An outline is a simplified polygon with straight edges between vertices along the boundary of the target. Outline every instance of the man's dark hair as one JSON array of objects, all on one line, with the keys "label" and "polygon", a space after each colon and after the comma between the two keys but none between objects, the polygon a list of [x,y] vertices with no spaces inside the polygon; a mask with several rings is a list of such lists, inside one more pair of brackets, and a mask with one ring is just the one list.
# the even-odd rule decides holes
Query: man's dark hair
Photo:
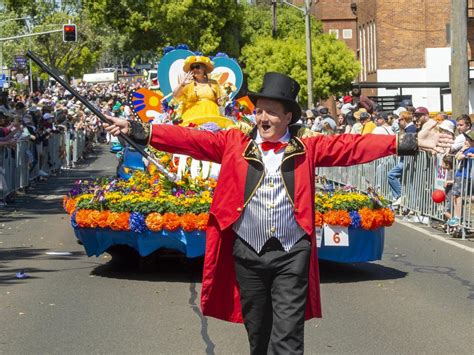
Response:
[{"label": "man's dark hair", "polygon": [[360,88],[353,88],[352,91],[352,96],[359,97],[361,95],[361,91]]}]

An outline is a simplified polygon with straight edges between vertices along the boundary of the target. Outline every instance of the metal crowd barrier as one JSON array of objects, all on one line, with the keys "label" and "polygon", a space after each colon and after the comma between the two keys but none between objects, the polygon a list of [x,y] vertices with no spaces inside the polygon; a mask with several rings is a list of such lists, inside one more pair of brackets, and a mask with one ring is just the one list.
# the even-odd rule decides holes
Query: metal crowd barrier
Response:
[{"label": "metal crowd barrier", "polygon": [[55,133],[50,136],[48,140],[48,145],[40,148],[33,142],[28,139],[18,141],[15,148],[5,147],[0,147],[0,201],[4,201],[10,194],[18,190],[29,186],[31,181],[39,177],[41,170],[49,174],[64,168],[71,168],[81,158],[84,152],[85,144],[85,134],[82,130],[73,132]]},{"label": "metal crowd barrier", "polygon": [[[432,194],[435,189],[443,189],[439,174],[441,157],[422,152],[415,156],[404,158],[404,166],[401,180],[402,194],[400,208],[413,213],[419,221],[430,224],[432,219],[445,222],[446,218],[445,213],[449,212],[453,217],[455,210],[453,197],[450,209],[446,208],[448,201],[437,204],[432,201]],[[347,167],[318,168],[316,174],[321,178],[342,187],[347,186],[352,187],[359,191],[366,192],[369,187],[375,188],[377,192],[388,199],[392,198],[388,180],[388,172],[397,164],[399,157],[386,157],[369,163]],[[456,228],[460,230],[463,240],[468,232],[474,230],[473,189],[474,169],[469,169],[469,176],[461,180],[458,207],[460,218],[460,224]],[[457,162],[453,158],[453,176],[455,175]],[[470,164],[474,165],[474,158],[465,158],[471,160]],[[448,227],[447,234],[453,230]]]},{"label": "metal crowd barrier", "polygon": [[346,167],[321,167],[317,169],[317,176],[341,186],[350,186],[360,191],[366,191],[370,187],[375,188],[379,194],[386,197],[390,196],[390,191],[388,183],[388,172],[397,164],[398,158],[394,156],[376,160],[370,163],[357,165]]}]

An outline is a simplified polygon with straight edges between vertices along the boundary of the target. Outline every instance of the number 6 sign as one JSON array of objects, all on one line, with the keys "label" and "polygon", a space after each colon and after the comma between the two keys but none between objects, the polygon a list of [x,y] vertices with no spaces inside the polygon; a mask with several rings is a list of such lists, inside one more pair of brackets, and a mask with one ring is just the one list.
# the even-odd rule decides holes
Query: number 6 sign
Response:
[{"label": "number 6 sign", "polygon": [[324,244],[327,246],[349,246],[349,241],[348,228],[346,227],[330,225],[324,224]]}]

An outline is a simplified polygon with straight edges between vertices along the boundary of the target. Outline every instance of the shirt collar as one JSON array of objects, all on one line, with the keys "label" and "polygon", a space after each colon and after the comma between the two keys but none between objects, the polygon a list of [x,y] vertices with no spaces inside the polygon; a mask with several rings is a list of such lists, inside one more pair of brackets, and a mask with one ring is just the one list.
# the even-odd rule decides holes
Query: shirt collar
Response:
[{"label": "shirt collar", "polygon": [[[288,127],[286,131],[286,132],[279,140],[279,142],[286,143],[288,143],[291,137],[290,134]],[[257,129],[257,132],[256,137],[254,141],[258,144],[262,143],[263,142],[263,138],[262,138]]]}]

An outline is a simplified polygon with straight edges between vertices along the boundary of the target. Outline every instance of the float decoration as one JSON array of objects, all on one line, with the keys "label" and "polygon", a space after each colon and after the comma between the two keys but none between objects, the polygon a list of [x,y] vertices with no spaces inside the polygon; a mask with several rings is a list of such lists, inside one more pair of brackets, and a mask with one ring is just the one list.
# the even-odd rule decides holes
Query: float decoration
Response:
[{"label": "float decoration", "polygon": [[[205,234],[214,188],[218,182],[212,178],[203,178],[199,175],[193,177],[187,169],[178,182],[172,182],[162,178],[158,172],[150,168],[144,172],[136,171],[128,181],[114,178],[78,181],[63,202],[64,209],[71,217],[71,222],[77,238],[83,242],[88,255],[99,255],[115,244],[125,244],[135,248],[143,257],[161,248],[174,248],[189,257],[203,256],[205,248]],[[315,227],[318,237],[319,255],[321,259],[346,262],[377,260],[381,258],[384,239],[384,228],[392,225],[394,221],[394,214],[392,210],[374,203],[369,196],[358,193],[338,190],[333,193],[317,193],[315,197]],[[160,153],[159,161],[173,172],[177,172],[178,161],[170,154]]]}]

